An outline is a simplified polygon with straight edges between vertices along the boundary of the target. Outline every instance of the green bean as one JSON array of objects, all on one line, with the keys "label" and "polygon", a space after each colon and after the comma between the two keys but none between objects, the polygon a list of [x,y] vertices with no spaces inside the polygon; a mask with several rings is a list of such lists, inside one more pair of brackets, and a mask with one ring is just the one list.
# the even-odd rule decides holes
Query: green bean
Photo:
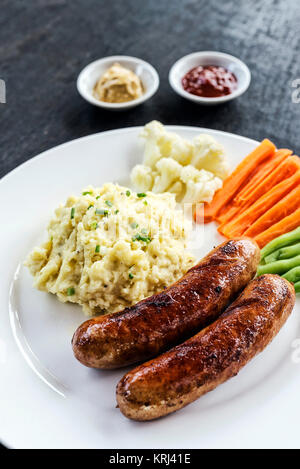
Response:
[{"label": "green bean", "polygon": [[300,281],[300,265],[290,270],[285,274],[283,276],[284,278],[293,283],[298,283],[296,282]]},{"label": "green bean", "polygon": [[295,267],[300,266],[300,255],[293,258],[284,260],[281,260],[267,264],[258,266],[257,275],[259,276],[268,273],[281,275],[287,272]]},{"label": "green bean", "polygon": [[266,245],[261,251],[261,259],[263,259],[268,255],[274,251],[277,250],[282,247],[290,245],[298,241],[300,241],[300,225],[298,228],[290,232],[280,236],[276,238]]},{"label": "green bean", "polygon": [[300,293],[300,281],[295,284],[294,285],[296,293]]},{"label": "green bean", "polygon": [[265,257],[265,263],[270,263],[275,261],[294,257],[298,255],[300,255],[300,243],[281,248],[277,250]]}]

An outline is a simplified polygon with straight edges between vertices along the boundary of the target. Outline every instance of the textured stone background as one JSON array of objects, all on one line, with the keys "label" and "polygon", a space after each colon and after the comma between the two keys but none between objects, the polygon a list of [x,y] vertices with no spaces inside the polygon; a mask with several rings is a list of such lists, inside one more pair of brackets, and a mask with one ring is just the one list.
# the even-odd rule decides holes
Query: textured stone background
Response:
[{"label": "textured stone background", "polygon": [[[298,124],[300,104],[293,104],[291,82],[300,76],[299,52],[300,48],[300,4],[294,0],[226,0],[151,0],[143,1],[127,0],[1,0],[0,31],[0,77],[7,82],[7,104],[0,104],[0,177],[21,163],[44,150],[71,139],[108,129],[142,124],[154,118],[168,124],[198,125],[232,132],[257,139],[269,137],[280,146],[288,146],[300,152],[300,135]],[[110,54],[125,54],[138,56],[151,62],[159,71],[161,82],[160,90],[151,101],[138,108],[119,114],[104,111],[87,104],[77,93],[75,84],[78,73],[90,61]],[[251,88],[242,98],[218,108],[201,108],[180,98],[170,89],[167,78],[169,69],[175,60],[188,52],[212,49],[231,53],[246,61],[251,69],[253,77]]]},{"label": "textured stone background", "polygon": [[[44,150],[71,139],[108,129],[143,124],[154,118],[168,124],[198,125],[232,132],[257,139],[269,137],[279,146],[287,146],[300,153],[300,135],[299,128],[300,104],[292,104],[292,81],[300,76],[299,52],[300,48],[300,13],[299,2],[292,0],[165,0],[0,0],[0,78],[7,82],[7,104],[0,104],[0,177],[21,163]],[[79,71],[92,60],[111,54],[133,55],[150,61],[159,71],[161,82],[160,90],[151,101],[140,107],[124,113],[111,113],[88,105],[77,93],[75,83]],[[242,98],[218,108],[201,108],[180,98],[170,89],[167,78],[169,69],[175,60],[190,52],[210,49],[231,53],[246,61],[252,72],[252,86]]]}]

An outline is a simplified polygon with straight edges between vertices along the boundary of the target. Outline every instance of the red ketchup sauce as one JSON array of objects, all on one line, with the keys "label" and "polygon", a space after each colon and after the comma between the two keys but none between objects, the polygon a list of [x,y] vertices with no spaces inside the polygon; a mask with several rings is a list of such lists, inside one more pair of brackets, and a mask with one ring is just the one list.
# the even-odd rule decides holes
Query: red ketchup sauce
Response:
[{"label": "red ketchup sauce", "polygon": [[190,70],[182,79],[182,85],[185,91],[197,96],[212,98],[225,96],[231,93],[237,89],[237,78],[233,73],[223,67],[210,65],[212,66],[198,66]]}]

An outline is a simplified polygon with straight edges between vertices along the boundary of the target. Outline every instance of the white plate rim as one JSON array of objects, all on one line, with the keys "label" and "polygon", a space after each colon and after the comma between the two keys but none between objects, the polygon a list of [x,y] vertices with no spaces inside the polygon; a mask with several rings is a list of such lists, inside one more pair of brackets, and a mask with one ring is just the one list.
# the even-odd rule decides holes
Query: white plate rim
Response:
[{"label": "white plate rim", "polygon": [[[126,127],[118,129],[112,129],[95,133],[70,140],[50,148],[30,158],[13,169],[3,176],[0,180],[0,184],[8,178],[14,175],[16,172],[21,170],[25,167],[29,166],[38,160],[46,156],[50,152],[54,150],[61,149],[70,145],[77,142],[91,139],[96,138],[100,135],[106,134],[105,135],[117,133],[125,133],[128,131],[135,131],[142,130],[143,126],[134,126],[130,127]],[[173,125],[165,125],[166,129],[174,132],[184,130],[201,131],[199,132],[206,131],[213,132],[217,134],[229,136],[238,139],[252,143],[258,144],[259,142],[252,138],[239,135],[230,132],[202,127],[193,126]]]}]

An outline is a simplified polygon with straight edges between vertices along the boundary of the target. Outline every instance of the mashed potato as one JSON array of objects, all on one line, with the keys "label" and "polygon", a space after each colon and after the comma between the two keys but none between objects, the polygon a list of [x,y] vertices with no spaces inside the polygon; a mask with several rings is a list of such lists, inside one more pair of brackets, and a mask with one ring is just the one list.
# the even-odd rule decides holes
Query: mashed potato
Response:
[{"label": "mashed potato", "polygon": [[161,290],[181,277],[194,263],[194,258],[186,251],[187,232],[182,212],[175,210],[175,197],[170,194],[134,193],[123,187],[109,183],[99,189],[87,187],[80,197],[71,197],[55,211],[55,215],[48,226],[48,241],[34,249],[25,262],[35,279],[34,284],[36,288],[55,294],[63,302],[68,301],[82,305],[84,312],[89,315],[115,312],[133,304]]}]

